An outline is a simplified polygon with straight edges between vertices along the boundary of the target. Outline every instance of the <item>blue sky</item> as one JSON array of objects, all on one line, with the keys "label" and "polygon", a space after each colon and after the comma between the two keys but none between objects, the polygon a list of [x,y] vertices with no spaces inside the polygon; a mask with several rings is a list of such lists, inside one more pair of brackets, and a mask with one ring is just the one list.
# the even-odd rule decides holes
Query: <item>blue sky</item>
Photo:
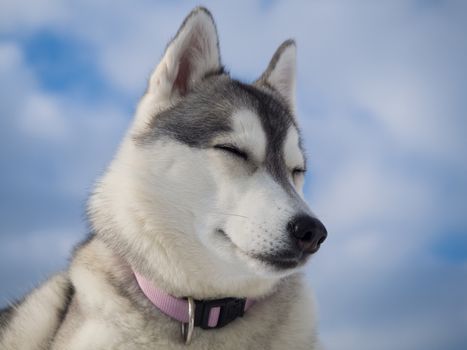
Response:
[{"label": "blue sky", "polygon": [[[217,20],[223,61],[235,77],[251,81],[262,72],[276,47],[285,39],[295,37],[298,44],[298,110],[312,171],[307,175],[306,196],[331,233],[322,250],[312,261],[306,273],[318,300],[321,337],[327,349],[458,350],[467,348],[467,115],[467,40],[467,7],[465,1],[336,1],[205,1]],[[4,1],[0,6],[0,276],[0,305],[20,295],[53,272],[65,267],[70,249],[87,231],[83,215],[86,199],[94,181],[108,164],[129,122],[148,75],[194,2],[160,2],[82,1],[78,2],[40,1]]]}]

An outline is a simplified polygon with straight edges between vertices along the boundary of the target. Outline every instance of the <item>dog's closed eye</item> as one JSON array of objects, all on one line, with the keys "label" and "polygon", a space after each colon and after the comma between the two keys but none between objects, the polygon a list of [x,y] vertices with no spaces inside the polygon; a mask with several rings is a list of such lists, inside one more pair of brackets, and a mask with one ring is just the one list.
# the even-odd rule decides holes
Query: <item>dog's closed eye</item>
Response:
[{"label": "dog's closed eye", "polygon": [[300,175],[304,175],[306,173],[306,169],[298,167],[297,167],[293,169],[292,172],[293,177],[299,176]]},{"label": "dog's closed eye", "polygon": [[234,145],[230,144],[218,144],[213,146],[213,148],[230,154],[242,159],[246,161],[248,160],[248,154]]}]

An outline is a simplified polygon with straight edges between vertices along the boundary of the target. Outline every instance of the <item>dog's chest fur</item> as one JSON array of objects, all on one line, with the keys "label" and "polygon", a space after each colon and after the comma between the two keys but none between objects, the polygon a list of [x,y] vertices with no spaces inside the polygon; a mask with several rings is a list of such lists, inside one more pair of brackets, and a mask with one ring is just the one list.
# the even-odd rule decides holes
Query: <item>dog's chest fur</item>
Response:
[{"label": "dog's chest fur", "polygon": [[172,349],[311,349],[315,338],[313,321],[309,317],[310,302],[299,275],[294,275],[283,280],[273,294],[259,301],[241,318],[236,320],[222,329],[208,330],[195,329],[193,340],[189,347],[183,344],[180,335],[180,323],[164,315],[145,299],[129,271],[122,264],[100,241],[93,241],[79,251],[71,266],[70,275],[71,282],[75,284],[76,291],[67,314],[54,339],[51,349],[155,349],[159,348]]}]

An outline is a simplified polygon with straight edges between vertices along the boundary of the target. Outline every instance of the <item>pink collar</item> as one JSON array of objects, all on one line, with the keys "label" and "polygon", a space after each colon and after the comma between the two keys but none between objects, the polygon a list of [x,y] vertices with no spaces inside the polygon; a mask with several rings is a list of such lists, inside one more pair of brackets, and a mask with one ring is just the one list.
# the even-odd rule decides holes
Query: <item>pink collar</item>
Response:
[{"label": "pink collar", "polygon": [[[242,317],[244,313],[253,305],[254,300],[250,298],[239,299],[237,298],[223,298],[225,299],[201,300],[194,300],[195,305],[194,320],[194,325],[206,329],[220,328],[234,320],[238,317]],[[189,301],[185,298],[177,298],[168,294],[162,290],[152,285],[148,280],[138,273],[134,272],[138,284],[145,296],[159,309],[165,314],[178,321],[185,324],[189,322]]]}]

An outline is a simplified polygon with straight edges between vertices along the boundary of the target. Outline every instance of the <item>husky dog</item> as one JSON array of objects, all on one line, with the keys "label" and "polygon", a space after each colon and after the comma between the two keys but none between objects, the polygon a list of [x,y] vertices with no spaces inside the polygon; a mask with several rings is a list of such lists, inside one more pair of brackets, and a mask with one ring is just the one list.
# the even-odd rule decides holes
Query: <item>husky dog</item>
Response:
[{"label": "husky dog", "polygon": [[[57,274],[32,292],[23,300],[0,312],[0,349],[287,349],[313,349],[318,346],[310,294],[304,284],[300,269],[326,238],[326,230],[303,200],[302,189],[306,167],[295,111],[295,42],[287,40],[278,49],[264,73],[251,85],[230,78],[222,67],[215,24],[210,13],[204,8],[196,8],[185,20],[149,79],[147,90],[139,103],[134,120],[107,172],[98,183],[89,201],[88,212],[92,233],[86,241],[76,248],[67,271]],[[186,322],[180,322],[172,312],[155,302],[154,291],[162,293],[166,301],[185,303]],[[212,307],[206,320],[197,308],[217,305],[217,320],[211,325]]]}]

